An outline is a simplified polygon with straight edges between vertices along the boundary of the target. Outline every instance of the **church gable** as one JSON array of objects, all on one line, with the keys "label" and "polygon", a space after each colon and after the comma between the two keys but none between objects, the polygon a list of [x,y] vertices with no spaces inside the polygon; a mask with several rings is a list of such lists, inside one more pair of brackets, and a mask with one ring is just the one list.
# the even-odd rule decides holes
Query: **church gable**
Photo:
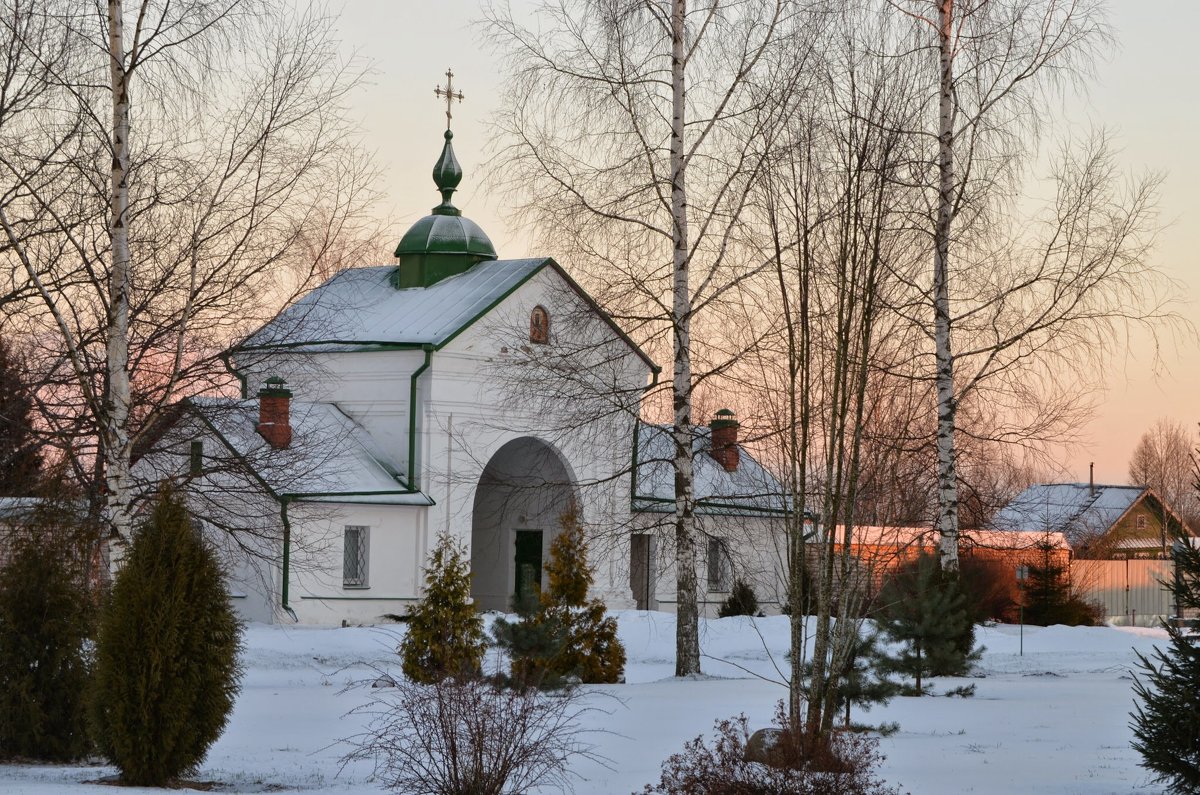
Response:
[{"label": "church gable", "polygon": [[464,272],[427,287],[396,289],[390,283],[395,266],[355,268],[340,273],[299,300],[239,346],[240,351],[280,348],[307,350],[367,350],[394,347],[441,346],[476,321],[548,263],[546,258],[483,261]]}]

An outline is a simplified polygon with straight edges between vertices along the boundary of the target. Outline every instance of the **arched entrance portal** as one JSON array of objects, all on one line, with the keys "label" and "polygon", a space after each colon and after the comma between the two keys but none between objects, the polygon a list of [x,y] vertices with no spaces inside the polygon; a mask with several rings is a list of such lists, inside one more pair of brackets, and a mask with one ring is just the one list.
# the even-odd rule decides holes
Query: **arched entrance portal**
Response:
[{"label": "arched entrance portal", "polygon": [[471,550],[472,594],[479,609],[509,611],[516,596],[533,592],[544,580],[543,567],[551,543],[560,530],[559,517],[577,504],[573,477],[566,463],[554,447],[534,437],[524,437],[506,443],[491,458],[480,477],[473,506]]}]

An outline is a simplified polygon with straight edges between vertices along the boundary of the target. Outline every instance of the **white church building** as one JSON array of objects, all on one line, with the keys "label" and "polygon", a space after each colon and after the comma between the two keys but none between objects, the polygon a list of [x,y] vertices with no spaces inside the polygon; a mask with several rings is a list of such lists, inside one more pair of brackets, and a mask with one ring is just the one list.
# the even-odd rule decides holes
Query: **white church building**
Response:
[{"label": "white church building", "polygon": [[[400,613],[421,596],[425,560],[440,533],[455,537],[470,554],[473,596],[480,609],[508,610],[514,597],[540,585],[550,544],[568,511],[577,517],[589,535],[596,593],[612,608],[674,609],[672,450],[669,429],[641,421],[639,404],[659,369],[557,262],[548,258],[500,259],[486,234],[450,202],[462,175],[448,132],[433,175],[443,201],[402,235],[393,265],[346,269],[309,293],[230,351],[230,366],[243,383],[242,399],[193,398],[180,405],[176,421],[138,466],[147,479],[168,476],[185,482],[196,512],[227,552],[237,606],[246,619],[314,624],[369,623]],[[776,479],[737,443],[737,418],[725,411],[695,433],[696,503],[704,538],[699,552],[701,597],[710,615],[726,596],[735,576],[751,582],[768,610],[782,599],[782,522],[788,504]]]}]

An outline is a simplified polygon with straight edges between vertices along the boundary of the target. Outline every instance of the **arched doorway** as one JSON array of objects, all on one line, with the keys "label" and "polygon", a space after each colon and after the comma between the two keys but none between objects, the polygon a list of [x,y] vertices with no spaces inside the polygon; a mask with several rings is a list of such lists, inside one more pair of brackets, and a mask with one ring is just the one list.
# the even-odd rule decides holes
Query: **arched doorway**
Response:
[{"label": "arched doorway", "polygon": [[544,576],[542,569],[551,543],[560,530],[559,517],[577,504],[574,479],[565,461],[554,447],[534,437],[523,437],[504,444],[491,458],[480,477],[473,505],[471,550],[472,594],[478,609],[509,611],[516,596],[529,593],[541,586]]}]

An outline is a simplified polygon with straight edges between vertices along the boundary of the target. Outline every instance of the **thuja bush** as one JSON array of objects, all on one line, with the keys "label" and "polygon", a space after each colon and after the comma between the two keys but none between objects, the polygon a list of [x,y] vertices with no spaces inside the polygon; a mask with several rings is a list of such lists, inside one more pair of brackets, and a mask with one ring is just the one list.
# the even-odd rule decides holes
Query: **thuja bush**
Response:
[{"label": "thuja bush", "polygon": [[567,644],[555,663],[557,671],[563,675],[574,674],[584,683],[615,683],[622,679],[627,654],[618,637],[618,627],[615,619],[607,614],[603,600],[586,598],[593,583],[593,573],[588,561],[588,548],[583,529],[573,511],[559,518],[563,530],[551,544],[549,561],[546,566],[548,586],[542,597],[543,605],[548,613],[559,616],[566,625]]},{"label": "thuja bush", "polygon": [[587,599],[594,576],[587,562],[588,549],[584,532],[574,512],[569,512],[560,517],[561,532],[551,544],[549,559],[546,565],[547,583],[535,607],[522,616],[519,622],[497,621],[495,629],[497,644],[507,650],[512,660],[512,678],[516,684],[554,687],[573,677],[583,683],[614,683],[621,680],[627,655],[619,639],[616,619],[606,614],[604,603],[598,599]]},{"label": "thuja bush", "polygon": [[644,787],[642,795],[892,795],[898,792],[876,777],[875,770],[884,757],[878,752],[877,741],[865,735],[847,732],[835,732],[823,737],[790,732],[779,715],[776,721],[781,730],[769,754],[769,762],[755,760],[756,753],[749,753],[751,736],[746,717],[742,716],[716,721],[711,742],[700,735],[688,742],[682,752],[673,755],[664,762],[659,782]]},{"label": "thuja bush", "polygon": [[118,768],[123,783],[142,786],[164,786],[195,770],[225,727],[239,688],[240,627],[229,600],[220,563],[191,521],[181,498],[166,487],[158,495],[150,517],[137,529],[103,614],[96,646],[96,668],[90,708],[94,735],[101,751]]},{"label": "thuja bush", "polygon": [[447,677],[474,677],[479,675],[487,645],[482,620],[471,602],[469,566],[463,548],[448,535],[443,534],[438,539],[425,570],[425,589],[420,601],[409,608],[406,634],[401,641],[399,651],[405,676],[414,682],[433,683]]},{"label": "thuja bush", "polygon": [[68,761],[82,756],[89,750],[84,697],[91,670],[87,644],[93,628],[94,609],[86,587],[87,545],[77,533],[67,511],[53,509],[37,512],[30,522],[20,522],[11,536],[8,565],[0,566],[0,757]]},{"label": "thuja bush", "polygon": [[722,618],[736,616],[753,616],[757,614],[759,609],[757,597],[752,587],[742,579],[736,578],[729,596],[723,603],[718,611],[718,616]]}]

